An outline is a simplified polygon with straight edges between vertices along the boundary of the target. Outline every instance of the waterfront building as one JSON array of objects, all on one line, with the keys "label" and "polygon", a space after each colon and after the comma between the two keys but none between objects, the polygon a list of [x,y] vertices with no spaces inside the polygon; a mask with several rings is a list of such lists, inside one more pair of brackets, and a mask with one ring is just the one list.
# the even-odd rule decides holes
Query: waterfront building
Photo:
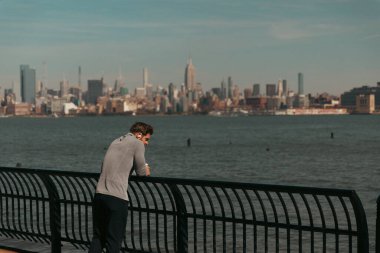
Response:
[{"label": "waterfront building", "polygon": [[87,100],[87,103],[94,104],[98,103],[97,102],[98,97],[102,96],[103,94],[104,83],[103,82],[103,78],[99,79],[101,80],[88,80]]},{"label": "waterfront building", "polygon": [[302,73],[298,73],[298,94],[302,95],[303,93],[304,95],[304,78]]},{"label": "waterfront building", "polygon": [[11,103],[7,105],[6,114],[11,115],[17,116],[21,116],[30,115],[31,113],[31,104],[29,103]]},{"label": "waterfront building", "polygon": [[224,79],[223,79],[221,83],[221,88],[220,97],[218,97],[222,100],[224,100],[226,97],[226,85]]},{"label": "waterfront building", "polygon": [[356,104],[355,113],[364,114],[372,114],[375,110],[375,95],[373,94],[362,94],[356,96]]},{"label": "waterfront building", "polygon": [[196,82],[195,81],[195,68],[193,64],[192,65],[192,60],[193,59],[189,58],[187,65],[185,69],[185,86],[186,90],[193,90],[195,87]]},{"label": "waterfront building", "polygon": [[253,85],[253,96],[256,96],[254,97],[260,96],[260,84],[256,84],[258,83],[254,84]]},{"label": "waterfront building", "polygon": [[356,97],[359,95],[365,95],[374,94],[375,104],[375,109],[379,110],[380,108],[380,83],[377,83],[377,86],[373,87],[367,86],[365,86],[354,88],[347,92],[344,92],[341,96],[341,106],[346,108],[350,111],[354,111],[356,106]]},{"label": "waterfront building", "polygon": [[34,103],[35,101],[36,87],[36,72],[35,70],[30,68],[29,65],[20,65],[20,80],[21,96],[22,102],[30,103]]},{"label": "waterfront building", "polygon": [[266,87],[266,96],[271,97],[276,95],[276,85],[274,84],[267,84]]},{"label": "waterfront building", "polygon": [[137,98],[141,98],[140,99],[145,97],[146,95],[146,88],[142,87],[137,87],[135,90],[135,95]]}]

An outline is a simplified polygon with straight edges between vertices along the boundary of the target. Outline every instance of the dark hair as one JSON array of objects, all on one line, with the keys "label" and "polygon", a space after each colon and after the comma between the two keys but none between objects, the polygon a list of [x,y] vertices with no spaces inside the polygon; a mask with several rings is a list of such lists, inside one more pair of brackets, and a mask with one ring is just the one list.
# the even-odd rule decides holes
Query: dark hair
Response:
[{"label": "dark hair", "polygon": [[132,133],[142,133],[144,135],[148,134],[153,135],[153,127],[151,125],[141,122],[136,122],[131,126],[130,131]]}]

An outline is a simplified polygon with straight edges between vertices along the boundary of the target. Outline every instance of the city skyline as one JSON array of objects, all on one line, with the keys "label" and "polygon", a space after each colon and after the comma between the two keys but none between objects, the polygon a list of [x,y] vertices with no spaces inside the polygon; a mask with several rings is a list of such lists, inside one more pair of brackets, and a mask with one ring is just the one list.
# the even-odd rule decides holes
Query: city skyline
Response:
[{"label": "city skyline", "polygon": [[223,79],[232,76],[235,84],[242,88],[251,87],[255,83],[260,83],[263,88],[266,83],[275,83],[278,79],[287,80],[287,89],[297,91],[298,87],[297,73],[304,73],[304,92],[312,94],[326,92],[338,95],[357,86],[376,84],[379,80],[380,47],[379,18],[380,0],[354,1],[347,0],[285,1],[237,1],[233,2],[208,0],[183,3],[178,1],[167,1],[158,3],[154,1],[128,2],[118,0],[105,2],[99,1],[37,1],[30,2],[0,1],[0,48],[2,55],[0,62],[0,85],[4,88],[20,84],[19,66],[25,64],[36,70],[37,81],[47,79],[49,88],[58,89],[60,81],[67,78],[72,86],[78,83],[78,65],[82,68],[82,81],[104,78],[106,84],[112,85],[121,73],[130,89],[142,86],[141,69],[149,69],[149,82],[165,87],[170,83],[177,85],[184,83],[184,69],[190,54],[196,69],[196,82],[201,82],[205,90],[218,87]]}]

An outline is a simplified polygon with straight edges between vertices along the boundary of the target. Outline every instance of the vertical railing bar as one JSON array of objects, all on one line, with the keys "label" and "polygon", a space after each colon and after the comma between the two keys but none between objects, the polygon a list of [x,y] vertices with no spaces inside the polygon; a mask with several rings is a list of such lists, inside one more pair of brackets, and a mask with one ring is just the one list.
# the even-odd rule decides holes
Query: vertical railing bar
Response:
[{"label": "vertical railing bar", "polygon": [[[30,173],[31,177],[35,180],[35,184],[33,185],[37,185],[40,193],[41,195],[42,213],[42,224],[40,224],[40,215],[37,215],[37,218],[38,230],[40,234],[44,233],[44,235],[48,235],[46,223],[45,207],[45,201],[46,203],[45,197],[47,200],[48,196],[45,196],[45,193],[48,194],[47,189],[44,187],[43,189],[43,183],[40,177],[38,177],[38,175],[34,173]],[[38,204],[39,202],[37,199],[37,209],[39,213],[39,208]],[[50,241],[46,238],[43,239],[43,240],[48,243]],[[38,197],[38,194],[36,190],[36,197]],[[47,191],[45,192],[44,193],[44,188]],[[41,228],[42,226],[43,231],[42,233]],[[42,186],[41,184],[42,182]]]},{"label": "vertical railing bar", "polygon": [[[168,252],[169,250],[168,251],[167,235],[166,231],[167,225],[167,210],[165,200],[162,193],[160,189],[157,185],[157,183],[153,183],[153,185],[155,188],[160,198],[162,204],[162,208],[164,212],[163,217],[164,215],[164,223],[163,221],[164,227],[164,241],[165,251]],[[160,239],[159,236],[160,233],[157,232],[157,241],[158,240]],[[158,211],[157,213],[157,221],[158,219]],[[157,224],[157,230],[158,232],[158,222]]]},{"label": "vertical railing bar", "polygon": [[302,237],[302,222],[298,206],[293,195],[293,193],[289,193],[291,199],[296,211],[298,225],[299,245],[299,252],[301,253],[303,252]]},{"label": "vertical railing bar", "polygon": [[[147,183],[145,180],[143,183],[145,185],[149,192],[153,200],[155,210],[156,222],[156,238],[158,239],[159,229],[159,225],[158,227],[159,222],[158,215],[158,206],[156,198],[156,196],[153,192],[151,188]],[[160,250],[159,241],[160,240],[156,240],[156,245],[158,253],[162,252]],[[149,228],[150,230],[150,225]]]},{"label": "vertical railing bar", "polygon": [[[142,217],[141,210],[138,211],[139,217],[138,216],[139,232],[139,241],[141,250],[144,251],[144,248],[142,238]],[[128,188],[132,190],[132,191],[136,197],[135,198],[137,201],[137,206],[140,210],[141,208],[140,198],[138,198],[138,195],[135,189],[135,185],[130,183],[128,187]],[[134,234],[134,230],[132,227],[132,234]],[[132,244],[134,247],[134,240],[133,238]],[[137,184],[136,182],[133,183]],[[132,223],[131,225],[133,225]]]},{"label": "vertical railing bar", "polygon": [[[12,229],[11,228],[9,222],[9,206],[8,202],[9,197],[6,197],[5,200],[5,206],[6,206],[5,210],[6,216],[6,220],[5,224],[8,231]],[[7,195],[11,193],[8,193],[8,188],[9,190],[10,191],[12,190],[7,187],[7,185],[9,186],[9,184],[7,184],[4,181],[8,181],[5,178],[5,172],[1,172],[0,180],[2,184],[5,191],[5,195],[6,193]],[[7,232],[7,233],[9,237],[14,238],[12,233]],[[3,219],[3,215],[1,215],[2,217],[2,221]],[[16,238],[18,238],[17,235],[16,236],[15,234]]]},{"label": "vertical railing bar", "polygon": [[311,253],[314,253],[314,225],[313,218],[310,206],[304,194],[300,193],[302,194],[300,194],[307,209],[308,214],[309,218],[310,226],[312,228],[310,233],[311,237],[310,250]]},{"label": "vertical railing bar", "polygon": [[[71,183],[71,179],[70,181],[71,176],[61,176],[63,182],[66,187],[67,192],[68,191],[70,198],[71,199],[65,201],[68,201],[70,203],[71,209],[71,213],[70,217],[71,221],[71,229],[73,237],[74,240],[78,240],[78,239],[75,232],[75,208],[73,202],[74,200],[75,202],[75,196],[79,197],[78,196],[78,192],[76,188]],[[74,192],[72,191],[73,189],[74,191]],[[77,199],[78,201],[80,200],[78,199]],[[68,218],[67,216],[66,219]]]},{"label": "vertical railing bar", "polygon": [[[211,211],[212,215],[212,217],[215,217],[215,211],[214,204],[210,195],[208,191],[207,191],[205,186],[201,186],[201,187],[205,194],[210,204]],[[213,253],[216,253],[216,223],[214,218],[212,219],[213,225],[213,230],[212,228],[213,234],[212,238],[213,244]],[[206,241],[206,237],[204,237],[204,241]]]},{"label": "vertical railing bar", "polygon": [[264,241],[265,245],[265,253],[269,252],[268,251],[268,222],[266,210],[265,206],[262,199],[260,195],[256,189],[253,190],[253,191],[258,199],[260,204],[261,209],[262,209],[264,220],[264,229],[265,237]]},{"label": "vertical railing bar", "polygon": [[149,251],[152,252],[151,242],[151,238],[150,221],[150,209],[149,202],[145,193],[145,192],[140,184],[140,183],[138,180],[136,183],[141,192],[142,195],[145,202],[145,206],[147,210],[147,215],[146,213],[147,221],[147,225],[146,223],[147,231],[147,239]]},{"label": "vertical railing bar", "polygon": [[[177,211],[177,209],[175,201],[173,198],[172,192],[168,185],[169,184],[164,183],[163,186],[167,193],[169,197],[170,202],[172,207],[173,213],[176,213]],[[176,228],[177,220],[177,216],[175,215],[173,215],[173,248],[176,249],[177,249],[177,226]],[[166,225],[165,223],[165,227],[166,229]],[[165,235],[166,237],[166,234]]]},{"label": "vertical railing bar", "polygon": [[249,195],[246,190],[247,189],[242,189],[244,193],[246,198],[248,201],[252,214],[253,232],[254,236],[253,247],[254,253],[257,253],[257,228],[256,221],[257,221],[255,209],[251,199]]},{"label": "vertical railing bar", "polygon": [[[81,178],[81,183],[79,180],[77,176],[73,177],[71,177],[71,180],[74,180],[81,190],[78,194],[82,193],[83,201],[87,203],[87,197],[85,193],[86,192],[83,186],[84,185],[86,185],[84,179],[86,178]],[[84,241],[85,242],[82,231],[83,226],[82,225],[82,219],[81,204],[78,204],[78,212],[79,222],[78,227],[80,238],[83,244]],[[86,204],[83,208],[85,209],[85,216],[87,213]],[[86,221],[84,221],[85,223],[85,227],[84,225],[85,231],[87,227],[86,225]],[[78,200],[80,201],[80,196],[78,196]],[[75,188],[77,188],[76,186]]]},{"label": "vertical railing bar", "polygon": [[168,184],[176,204],[177,214],[178,218],[177,219],[177,241],[178,239],[177,246],[178,246],[177,251],[180,253],[187,253],[188,251],[188,217],[186,205],[183,195],[179,188],[180,184],[174,184],[170,183],[172,184]]},{"label": "vertical railing bar", "polygon": [[[68,218],[67,220],[68,212],[68,206],[67,202],[64,202],[64,220],[65,236],[66,238],[70,238],[68,228]],[[58,185],[61,193],[62,193],[62,198],[66,200],[67,199],[68,199],[66,195],[67,195],[62,182],[62,178],[58,176],[56,178],[55,176],[55,181]]]},{"label": "vertical railing bar", "polygon": [[51,243],[51,253],[61,253],[61,216],[59,199],[59,195],[56,187],[53,181],[49,175],[42,172],[37,174],[45,185],[49,198],[49,211],[50,221]]},{"label": "vertical railing bar", "polygon": [[[288,210],[284,200],[280,192],[276,192],[277,195],[280,200],[280,202],[284,211],[285,215],[285,217],[287,225],[287,252],[290,253],[291,249],[290,242],[290,223]],[[290,194],[289,192],[288,194]]]},{"label": "vertical railing bar", "polygon": [[345,214],[347,222],[347,226],[349,233],[349,253],[352,253],[352,228],[350,215],[346,204],[342,197],[343,196],[339,196],[339,199],[343,207]]},{"label": "vertical railing bar", "polygon": [[[235,196],[238,201],[242,214],[242,220],[245,221],[247,220],[246,217],[245,213],[245,209],[240,197],[235,188],[232,188],[232,190]],[[246,223],[243,223],[243,252],[245,252],[247,251],[246,240]]]},{"label": "vertical railing bar", "polygon": [[[9,173],[10,175],[9,179],[10,178],[16,191],[17,199],[17,214],[18,218],[14,226],[19,228],[19,231],[24,231],[24,228],[21,223],[22,219],[21,218],[21,205],[22,205],[20,200],[25,193],[21,183],[17,175],[17,172],[13,172],[15,173]],[[20,235],[23,240],[25,240],[25,238],[30,241],[34,241],[32,237],[31,239],[28,235],[22,235],[23,234]],[[14,211],[16,210],[15,205],[13,209]],[[19,192],[19,187],[21,189]],[[22,193],[20,193],[21,190]],[[25,202],[25,197],[24,200]],[[17,184],[16,182],[17,180]]]},{"label": "vertical railing bar", "polygon": [[351,191],[350,200],[352,204],[352,208],[353,207],[356,220],[357,230],[357,234],[358,234],[357,238],[358,252],[363,253],[368,253],[369,251],[369,241],[368,228],[366,216],[362,203],[355,191]]},{"label": "vertical railing bar", "polygon": [[[267,196],[272,208],[276,226],[275,228],[276,234],[276,243],[275,248],[276,246],[276,252],[279,252],[279,234],[278,219],[277,210],[276,208],[272,197],[268,191],[264,191],[264,192],[266,195]],[[287,245],[290,245],[290,241],[289,244]]]},{"label": "vertical railing bar", "polygon": [[[91,190],[90,186],[91,178],[85,177],[82,178],[87,191],[84,191],[85,202],[88,203],[93,203],[93,197],[92,193],[96,191],[95,190],[93,187]],[[89,206],[87,205],[85,205],[85,227],[86,241],[88,242],[92,241],[91,240],[89,228]],[[90,199],[89,200],[89,201],[86,200]]]},{"label": "vertical railing bar", "polygon": [[335,248],[337,253],[339,252],[339,235],[337,231],[339,230],[339,226],[337,216],[335,209],[335,207],[332,202],[330,196],[326,195],[325,196],[329,204],[331,210],[333,214],[334,223],[335,227]]},{"label": "vertical railing bar", "polygon": [[[5,172],[5,177],[4,177],[8,184],[12,194],[17,195],[18,195],[18,191],[16,187],[16,193],[14,193],[14,190],[11,185],[14,185],[13,179],[12,180],[8,178],[12,178],[9,176],[9,172]],[[15,223],[16,218],[15,217],[15,213],[16,212],[12,211],[12,228],[17,231],[16,227],[17,227]],[[11,202],[11,210],[15,210],[15,199],[16,198],[12,197]],[[20,236],[23,239],[25,239],[23,235],[22,234],[18,235],[17,234],[15,235],[17,239],[20,239]],[[11,180],[13,183],[13,184],[11,184],[9,180]]]},{"label": "vertical railing bar", "polygon": [[206,239],[206,220],[205,216],[206,214],[205,205],[202,196],[201,196],[199,191],[197,187],[195,186],[194,185],[194,189],[196,193],[200,203],[202,211],[203,219],[203,251],[206,252],[207,252],[206,242],[205,237]]},{"label": "vertical railing bar", "polygon": [[[130,217],[130,222],[129,224],[127,219],[127,223],[126,229],[127,231],[129,225],[131,229],[130,235],[128,235],[131,240],[132,248],[133,249],[136,249],[134,239],[134,218],[134,214],[133,207],[134,209],[132,195],[131,196],[130,191],[128,188],[127,192],[128,198],[128,217]],[[125,251],[126,250],[132,249],[128,245],[127,237],[127,233],[126,235],[123,239],[125,247]],[[132,188],[131,185],[132,184],[129,184],[129,188]]]},{"label": "vertical railing bar", "polygon": [[218,192],[217,192],[215,187],[211,187],[218,201],[219,205],[221,209],[222,215],[222,227],[223,245],[223,253],[227,252],[226,251],[226,230],[225,219],[226,217],[223,202],[222,202]]},{"label": "vertical railing bar", "polygon": [[[194,242],[193,246],[194,248],[194,252],[198,252],[197,247],[197,223],[196,219],[197,219],[194,215],[193,221],[194,225],[193,232],[194,238]],[[193,214],[197,214],[194,201],[192,195],[189,190],[187,186],[187,185],[183,185],[183,189],[184,188],[191,203],[191,207],[192,207]],[[191,185],[189,185],[190,186],[193,188],[193,186]]]},{"label": "vertical railing bar", "polygon": [[379,197],[377,199],[377,207],[376,224],[376,234],[375,238],[376,242],[376,253],[380,253],[380,194]]},{"label": "vertical railing bar", "polygon": [[326,234],[325,230],[326,228],[326,224],[324,214],[319,198],[314,194],[313,193],[313,197],[316,202],[319,212],[321,219],[323,231],[323,253],[326,253]]},{"label": "vertical railing bar", "polygon": [[235,211],[230,197],[226,190],[227,189],[223,187],[222,190],[225,195],[227,200],[230,207],[232,219],[233,233],[233,253],[236,253],[236,222]]},{"label": "vertical railing bar", "polygon": [[[15,174],[18,181],[22,190],[23,197],[24,201],[24,224],[25,232],[32,233],[30,234],[35,234],[33,228],[33,218],[32,214],[33,210],[32,205],[32,201],[33,200],[29,199],[29,206],[30,210],[29,212],[30,222],[28,222],[27,216],[27,203],[26,198],[27,196],[31,196],[31,191],[29,187],[29,185],[34,185],[32,184],[27,182],[24,176],[26,174],[22,173],[18,173],[16,172]],[[32,241],[37,242],[39,241],[37,236],[31,236]],[[28,191],[29,195],[26,194]]]}]

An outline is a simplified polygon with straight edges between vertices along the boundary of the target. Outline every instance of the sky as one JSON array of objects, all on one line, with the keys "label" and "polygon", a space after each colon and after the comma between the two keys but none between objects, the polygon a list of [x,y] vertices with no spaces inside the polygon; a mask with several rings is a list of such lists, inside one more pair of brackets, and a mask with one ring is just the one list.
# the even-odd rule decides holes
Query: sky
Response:
[{"label": "sky", "polygon": [[220,86],[221,81],[231,76],[233,80],[241,89],[252,88],[252,84],[259,82],[264,93],[266,83],[276,83],[280,79],[286,79],[290,89],[297,91],[297,73],[303,72],[305,93],[315,94],[325,92],[336,95],[363,85],[375,86],[380,79],[380,0],[138,0],[134,1],[126,0],[0,0],[0,86],[9,88],[20,83],[19,66],[23,63],[37,70],[37,80],[46,80],[49,88],[58,89],[60,80],[66,79],[73,85],[78,84],[78,66],[82,68],[82,85],[86,88],[87,80],[104,78],[105,83],[112,86],[121,73],[129,89],[142,85],[142,68],[148,68],[150,83],[166,87],[172,81],[178,88],[184,81],[184,72],[189,56],[196,69],[196,79],[206,90]]}]

